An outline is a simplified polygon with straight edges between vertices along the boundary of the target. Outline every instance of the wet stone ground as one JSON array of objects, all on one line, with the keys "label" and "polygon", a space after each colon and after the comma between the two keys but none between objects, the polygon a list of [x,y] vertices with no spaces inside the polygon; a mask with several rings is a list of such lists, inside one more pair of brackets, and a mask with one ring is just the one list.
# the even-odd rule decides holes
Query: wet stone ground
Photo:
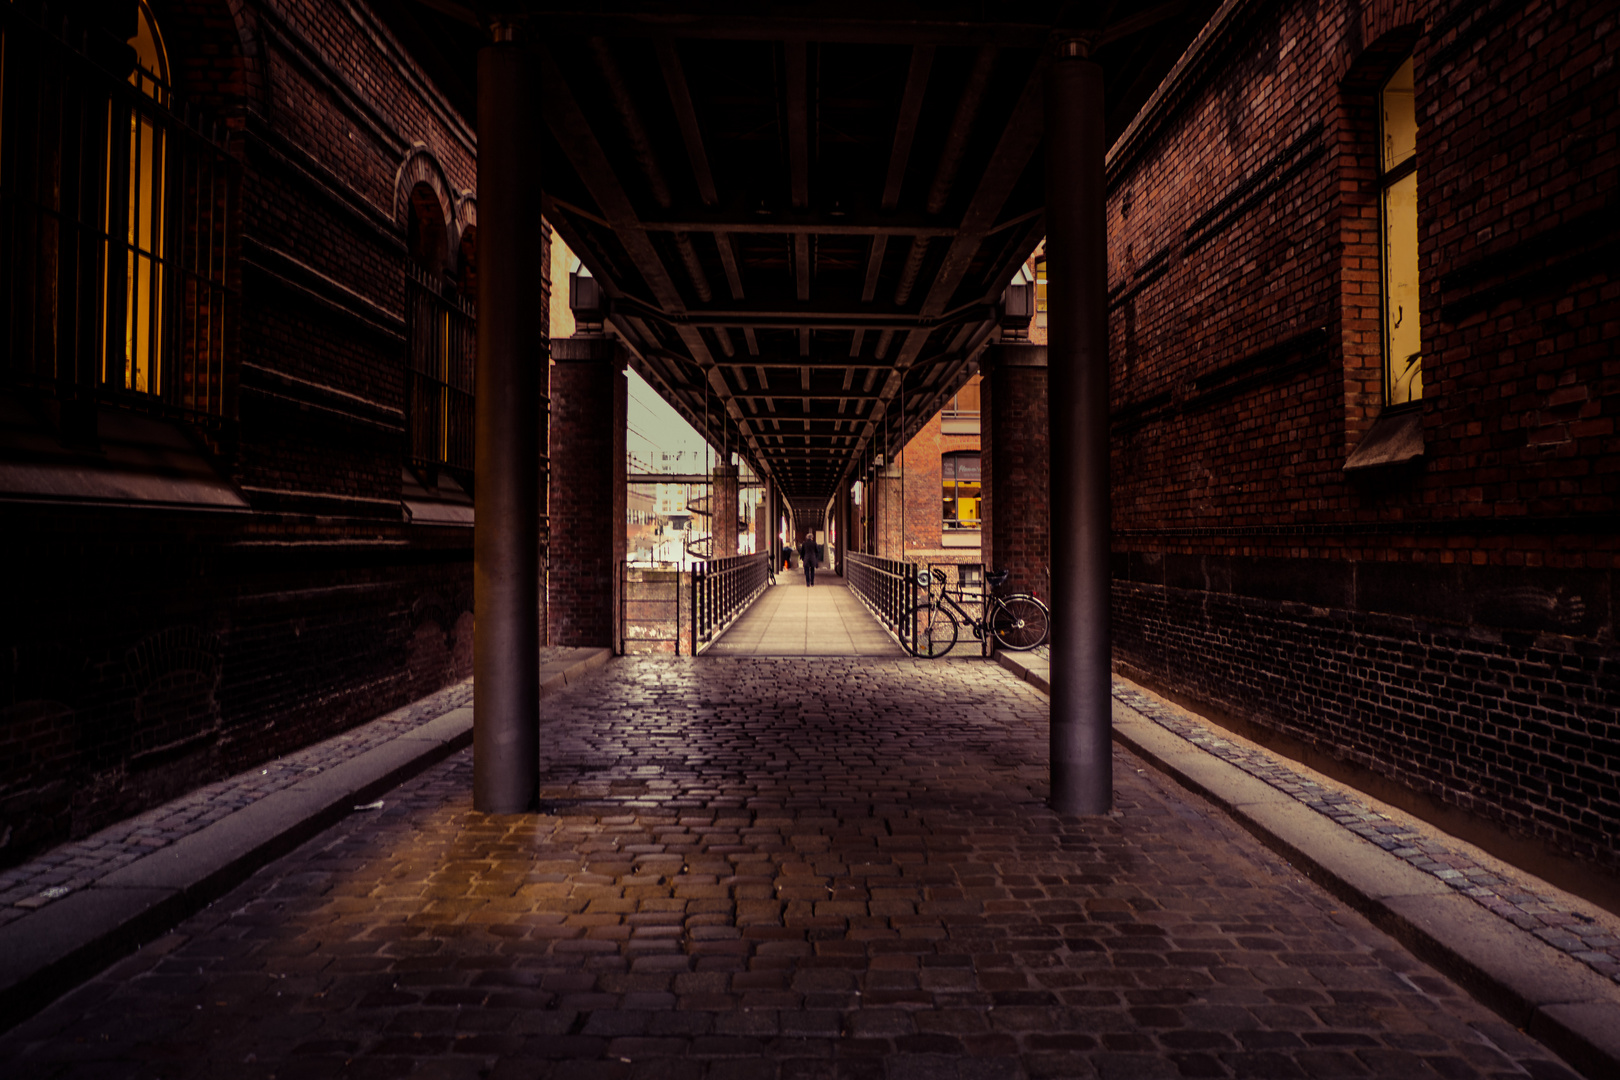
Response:
[{"label": "wet stone ground", "polygon": [[1494,1016],[1201,803],[1122,751],[1115,755],[1116,816],[1061,820],[1043,807],[1046,699],[993,665],[971,661],[701,659],[622,660],[546,705],[548,769],[542,814],[498,818],[470,810],[471,756],[456,755],[266,869],[229,896],[0,1039],[0,1073],[8,1076],[653,1078],[1390,1077],[1572,1077],[1551,1053]]}]

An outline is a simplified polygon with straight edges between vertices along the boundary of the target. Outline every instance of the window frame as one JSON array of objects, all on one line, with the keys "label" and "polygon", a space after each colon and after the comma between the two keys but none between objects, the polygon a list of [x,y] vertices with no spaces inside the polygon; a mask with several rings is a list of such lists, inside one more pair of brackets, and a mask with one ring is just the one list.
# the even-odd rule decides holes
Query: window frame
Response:
[{"label": "window frame", "polygon": [[[1387,69],[1387,74],[1377,84],[1374,94],[1377,144],[1375,154],[1375,197],[1378,219],[1378,274],[1380,305],[1381,404],[1383,412],[1397,412],[1422,408],[1422,381],[1421,305],[1415,313],[1418,320],[1416,370],[1407,381],[1416,383],[1416,390],[1403,400],[1395,401],[1396,372],[1390,308],[1392,303],[1390,244],[1392,216],[1389,206],[1391,191],[1409,177],[1413,177],[1413,234],[1416,243],[1416,178],[1419,156],[1416,141],[1417,132],[1415,98],[1416,86],[1414,53],[1408,52]],[[1412,152],[1392,166],[1387,166],[1385,95],[1403,67],[1413,65],[1413,94],[1414,142]],[[1421,272],[1414,276],[1415,288],[1421,297]]]},{"label": "window frame", "polygon": [[[971,519],[972,524],[966,524],[960,515],[960,496],[957,486],[963,482],[955,465],[961,460],[974,459],[977,469],[982,469],[982,452],[977,450],[946,451],[941,457],[942,510],[941,525],[946,532],[982,529],[982,471],[979,478],[971,481],[977,486],[980,493],[975,500],[981,504],[981,514]],[[949,496],[944,495],[945,490],[951,492]]]}]

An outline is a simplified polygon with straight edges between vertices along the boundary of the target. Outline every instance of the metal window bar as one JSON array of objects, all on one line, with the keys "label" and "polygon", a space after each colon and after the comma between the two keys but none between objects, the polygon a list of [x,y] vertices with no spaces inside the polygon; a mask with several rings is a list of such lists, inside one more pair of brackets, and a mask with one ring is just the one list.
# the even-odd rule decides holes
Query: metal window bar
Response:
[{"label": "metal window bar", "polygon": [[51,8],[0,4],[0,306],[0,380],[77,403],[107,403],[182,418],[212,430],[227,416],[225,359],[237,303],[230,222],[241,168],[225,149],[225,131],[184,106],[173,107],[170,89],[143,71],[136,86],[93,61],[87,33]]},{"label": "metal window bar", "polygon": [[700,643],[709,643],[729,626],[767,586],[770,556],[767,552],[695,563],[692,573],[691,595],[692,637],[694,655],[701,647]]},{"label": "metal window bar", "polygon": [[900,633],[902,620],[907,619],[919,599],[917,565],[859,552],[845,551],[846,570],[844,577],[848,585],[886,627],[896,634]]},{"label": "metal window bar", "polygon": [[473,469],[475,436],[474,377],[476,362],[476,310],[471,300],[458,294],[451,283],[407,261],[406,270],[408,357],[407,379],[410,463],[428,469],[448,468],[470,476]]}]

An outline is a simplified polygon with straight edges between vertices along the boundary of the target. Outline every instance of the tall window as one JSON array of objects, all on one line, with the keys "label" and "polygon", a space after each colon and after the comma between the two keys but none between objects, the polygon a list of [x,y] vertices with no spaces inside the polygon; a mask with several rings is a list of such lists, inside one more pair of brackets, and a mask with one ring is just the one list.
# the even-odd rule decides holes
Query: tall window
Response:
[{"label": "tall window", "polygon": [[946,529],[976,529],[980,527],[981,481],[979,452],[974,451],[948,453],[942,456],[943,524]]},{"label": "tall window", "polygon": [[[437,194],[425,183],[418,183],[411,191],[407,227],[406,289],[409,366],[407,374],[411,463],[431,475],[433,483],[441,482],[444,471],[464,483],[472,477],[474,438],[474,371],[476,356],[476,324],[474,304],[445,273],[449,266],[447,230]],[[475,259],[475,251],[461,253]]]},{"label": "tall window", "polygon": [[[109,295],[105,309],[113,329],[122,320],[122,333],[109,333],[109,342],[122,341],[121,357],[111,351],[104,381],[125,390],[156,394],[161,387],[164,338],[164,275],[167,177],[166,132],[153,115],[138,107],[126,109],[116,102],[109,106],[108,177],[105,222],[109,247]],[[139,2],[137,35],[128,42],[136,51],[136,65],[128,79],[142,94],[166,108],[170,103],[168,63],[162,39],[146,1]],[[122,288],[123,294],[121,300],[110,291]]]},{"label": "tall window", "polygon": [[1382,243],[1382,280],[1384,335],[1385,405],[1398,406],[1417,401],[1422,397],[1417,212],[1417,169],[1413,63],[1410,56],[1384,85],[1380,94],[1380,137],[1379,176]]},{"label": "tall window", "polygon": [[1043,256],[1035,261],[1035,324],[1037,328],[1043,330],[1047,328],[1047,259]]}]

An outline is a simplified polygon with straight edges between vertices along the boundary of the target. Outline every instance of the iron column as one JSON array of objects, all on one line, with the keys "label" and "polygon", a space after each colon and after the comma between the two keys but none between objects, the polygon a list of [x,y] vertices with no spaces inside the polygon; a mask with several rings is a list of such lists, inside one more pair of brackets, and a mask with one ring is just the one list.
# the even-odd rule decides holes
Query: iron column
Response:
[{"label": "iron column", "polygon": [[476,394],[474,745],[474,808],[489,813],[521,813],[537,801],[539,778],[539,525],[542,448],[545,444],[542,384],[547,360],[538,311],[542,296],[543,231],[537,155],[539,123],[530,55],[515,41],[511,28],[496,27],[495,44],[480,50],[478,66],[479,189],[480,205]]},{"label": "iron column", "polygon": [[1047,76],[1045,99],[1047,262],[1048,271],[1051,560],[1053,613],[1050,760],[1053,809],[1063,814],[1106,814],[1112,809],[1111,747],[1109,431],[1103,72],[1088,59],[1084,41],[1063,41]]}]

